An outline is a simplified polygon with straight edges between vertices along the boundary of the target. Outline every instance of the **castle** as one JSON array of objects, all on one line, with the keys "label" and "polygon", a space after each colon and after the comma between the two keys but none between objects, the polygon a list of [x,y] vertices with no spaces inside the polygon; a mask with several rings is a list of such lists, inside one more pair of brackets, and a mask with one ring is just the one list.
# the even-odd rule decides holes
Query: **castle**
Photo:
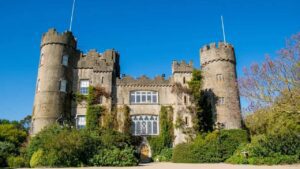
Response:
[{"label": "castle", "polygon": [[[130,109],[130,115],[132,122],[132,134],[144,136],[155,135],[159,135],[159,113],[162,106],[172,106],[173,110],[173,119],[174,123],[178,117],[182,118],[186,126],[192,127],[192,117],[187,107],[191,105],[189,94],[184,94],[179,96],[172,92],[172,88],[176,83],[187,87],[187,82],[192,79],[193,63],[172,61],[172,73],[171,77],[158,76],[153,79],[143,76],[135,79],[129,76],[120,76],[120,65],[119,60],[120,56],[118,52],[114,50],[107,50],[103,53],[99,53],[92,49],[88,53],[84,54],[77,49],[77,42],[71,32],[58,33],[55,29],[51,29],[43,35],[40,48],[40,61],[38,71],[36,90],[32,118],[32,134],[36,134],[46,126],[56,122],[65,114],[70,115],[78,128],[83,128],[86,124],[85,118],[86,112],[86,105],[77,103],[72,100],[70,96],[71,93],[79,93],[83,95],[88,95],[88,86],[102,86],[111,97],[101,99],[101,104],[109,109],[118,108],[127,105]],[[214,43],[207,45],[200,49],[203,83],[202,90],[212,90],[218,99],[211,102],[215,104],[214,109],[215,121],[223,124],[226,129],[241,128],[241,119],[240,104],[236,78],[236,62],[234,49],[230,44],[221,42],[217,45]],[[185,141],[185,135],[178,129],[174,128],[174,145]],[[118,112],[118,118],[123,118],[122,112]]]}]

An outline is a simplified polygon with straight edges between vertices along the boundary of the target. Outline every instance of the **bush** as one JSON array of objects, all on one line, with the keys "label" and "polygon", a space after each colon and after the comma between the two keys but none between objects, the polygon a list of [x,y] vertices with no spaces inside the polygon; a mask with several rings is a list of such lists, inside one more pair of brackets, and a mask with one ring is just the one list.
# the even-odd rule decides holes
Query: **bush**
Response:
[{"label": "bush", "polygon": [[0,124],[0,141],[13,143],[16,146],[20,146],[26,139],[27,135],[26,131],[19,129],[17,125],[13,124]]},{"label": "bush", "polygon": [[284,133],[277,133],[279,134],[263,135],[255,136],[250,144],[240,146],[236,151],[233,156],[229,158],[226,162],[230,163],[239,164],[266,164],[270,165],[279,164],[288,164],[300,162],[299,158],[300,156],[300,137],[296,134],[288,133],[282,134]]},{"label": "bush", "polygon": [[28,166],[27,163],[27,162],[23,157],[19,156],[15,157],[12,156],[7,159],[8,165],[10,168],[19,168]]},{"label": "bush", "polygon": [[184,144],[179,144],[175,147],[173,151],[172,162],[179,163],[194,163],[198,162],[197,159],[198,158],[195,158],[194,150],[194,146],[193,144],[183,143]]},{"label": "bush", "polygon": [[34,168],[35,167],[44,166],[43,163],[43,157],[44,153],[43,150],[40,149],[35,152],[33,154],[30,160],[30,167]]},{"label": "bush", "polygon": [[173,148],[164,148],[159,155],[155,156],[153,159],[158,162],[166,161],[165,162],[171,161],[172,157],[173,150],[171,149]]},{"label": "bush", "polygon": [[248,139],[246,131],[237,129],[231,130],[223,130],[219,132],[215,131],[204,136],[197,136],[193,143],[187,143],[178,145],[174,148],[172,161],[180,163],[206,163],[223,162],[232,155],[237,148],[240,144],[248,142]]},{"label": "bush", "polygon": [[4,167],[7,166],[7,158],[12,155],[16,154],[16,150],[14,144],[7,142],[0,142],[0,167]]},{"label": "bush", "polygon": [[105,149],[99,150],[99,154],[98,152],[91,160],[90,158],[90,164],[94,166],[134,166],[138,165],[138,160],[135,154],[134,148],[130,147],[125,147],[124,149],[120,149],[116,147],[115,147],[111,149]]},{"label": "bush", "polygon": [[[90,132],[84,130],[80,130],[72,129],[55,125],[50,127],[49,127],[39,133],[34,137],[32,139],[27,149],[27,156],[30,158],[34,165],[32,166],[37,166],[36,164],[43,166],[79,166],[82,164],[87,164],[88,160],[93,154],[98,147],[100,143],[97,139],[97,135],[91,136]],[[37,157],[42,158],[43,164],[35,162]],[[35,155],[38,151],[39,156]],[[37,156],[34,159],[34,155]]]}]

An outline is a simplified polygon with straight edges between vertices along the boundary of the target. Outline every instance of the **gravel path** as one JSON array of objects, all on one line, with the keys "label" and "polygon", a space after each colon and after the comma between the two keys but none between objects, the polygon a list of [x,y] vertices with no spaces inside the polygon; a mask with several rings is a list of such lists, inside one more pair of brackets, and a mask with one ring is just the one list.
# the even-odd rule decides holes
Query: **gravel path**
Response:
[{"label": "gravel path", "polygon": [[[284,165],[268,166],[264,166],[244,165],[235,165],[219,163],[220,164],[191,164],[173,163],[150,163],[146,164],[143,164],[139,166],[133,167],[85,167],[82,169],[98,169],[96,168],[103,169],[120,169],[118,168],[125,169],[300,169],[300,164],[290,165]],[[60,169],[64,169],[62,168],[57,168]],[[69,169],[73,169],[71,168],[66,168]],[[41,169],[45,169],[47,168],[43,168]],[[55,168],[50,168],[53,169]]]}]

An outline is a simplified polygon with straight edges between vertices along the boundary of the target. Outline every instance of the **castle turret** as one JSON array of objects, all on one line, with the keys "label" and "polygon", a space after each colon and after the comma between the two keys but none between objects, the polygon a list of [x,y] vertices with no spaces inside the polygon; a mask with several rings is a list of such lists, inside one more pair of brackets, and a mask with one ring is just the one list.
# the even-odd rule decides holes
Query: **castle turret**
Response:
[{"label": "castle turret", "polygon": [[50,124],[64,120],[64,118],[71,117],[71,101],[70,94],[71,96],[72,76],[72,70],[75,59],[76,53],[76,47],[77,43],[74,37],[71,32],[58,33],[55,29],[51,29],[43,35],[41,43],[40,61],[37,80],[35,98],[33,109],[32,120],[32,134],[36,134],[38,132],[46,126]]},{"label": "castle turret", "polygon": [[216,117],[215,121],[223,124],[226,129],[241,128],[241,119],[240,100],[239,96],[237,83],[236,64],[235,54],[233,46],[227,43],[220,42],[217,47],[215,43],[207,45],[200,49],[200,61],[202,68],[203,81],[202,90],[211,90],[216,97],[216,99],[212,99],[212,103],[215,110],[214,110]]}]

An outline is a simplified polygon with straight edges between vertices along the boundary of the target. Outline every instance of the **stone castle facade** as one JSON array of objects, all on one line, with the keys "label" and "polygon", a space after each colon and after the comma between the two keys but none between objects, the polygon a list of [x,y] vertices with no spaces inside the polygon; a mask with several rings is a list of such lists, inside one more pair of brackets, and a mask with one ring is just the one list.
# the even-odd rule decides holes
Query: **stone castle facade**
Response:
[{"label": "stone castle facade", "polygon": [[[191,104],[188,93],[179,96],[171,90],[177,82],[185,87],[192,77],[193,65],[191,61],[190,63],[173,61],[172,66],[172,73],[171,77],[158,76],[153,79],[143,76],[135,79],[129,76],[121,76],[120,73],[119,53],[114,50],[107,50],[103,53],[99,53],[92,49],[88,53],[84,54],[77,49],[77,42],[71,32],[58,33],[55,29],[51,29],[42,36],[40,61],[38,72],[37,83],[32,118],[32,134],[36,134],[46,126],[56,122],[62,118],[63,114],[69,116],[76,121],[76,125],[79,129],[85,126],[86,105],[77,103],[72,100],[71,95],[73,93],[87,94],[89,86],[102,86],[111,97],[101,99],[101,104],[110,110],[114,108],[120,108],[126,105],[130,108],[130,114],[132,121],[132,135],[159,135],[159,113],[162,106],[172,106],[173,110],[173,118],[174,124],[178,116],[182,119],[187,127],[192,127],[192,116],[189,112],[188,108]],[[236,61],[233,47],[229,44],[219,43],[218,46],[211,44],[200,49],[201,61],[203,76],[203,90],[212,90],[218,99],[212,99],[210,103],[214,104],[215,122],[219,122],[223,124],[226,129],[241,128],[241,117],[239,97],[236,79]],[[185,141],[185,136],[180,129],[174,129],[175,138],[174,145]],[[117,113],[119,118],[124,117],[122,111]]]}]

